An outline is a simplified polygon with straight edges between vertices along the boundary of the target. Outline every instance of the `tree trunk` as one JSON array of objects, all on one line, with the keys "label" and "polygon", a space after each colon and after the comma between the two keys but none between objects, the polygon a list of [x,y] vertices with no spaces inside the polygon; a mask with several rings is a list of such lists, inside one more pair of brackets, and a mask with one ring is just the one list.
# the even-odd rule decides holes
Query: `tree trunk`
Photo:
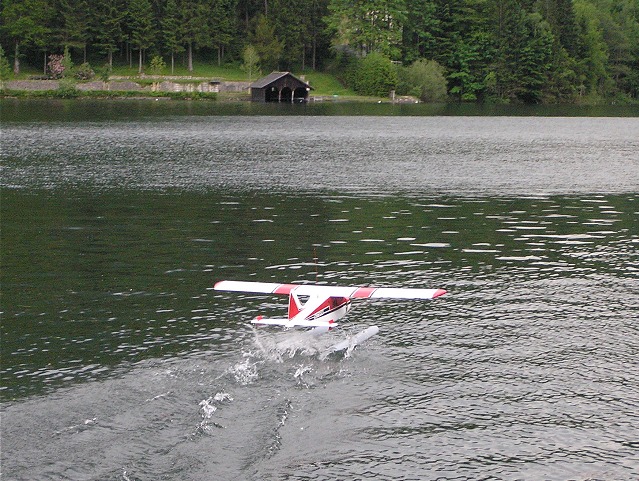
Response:
[{"label": "tree trunk", "polygon": [[172,50],[171,55],[171,73],[173,76],[174,72],[174,53]]},{"label": "tree trunk", "polygon": [[188,44],[188,71],[191,72],[193,71],[193,67],[192,50],[192,44],[190,41]]},{"label": "tree trunk", "polygon": [[108,53],[108,63],[110,67],[112,67],[113,53],[114,52],[110,51]]},{"label": "tree trunk", "polygon": [[44,50],[44,62],[43,71],[43,75],[46,75],[47,73],[47,52],[48,51]]},{"label": "tree trunk", "polygon": [[138,73],[140,74],[142,73],[143,61],[143,51],[140,47],[139,52],[139,68]]},{"label": "tree trunk", "polygon": [[19,75],[20,71],[19,49],[19,43],[17,40],[15,46],[14,68],[13,70],[15,75]]},{"label": "tree trunk", "polygon": [[316,39],[314,35],[313,39],[312,50],[312,69],[315,70],[316,70]]}]

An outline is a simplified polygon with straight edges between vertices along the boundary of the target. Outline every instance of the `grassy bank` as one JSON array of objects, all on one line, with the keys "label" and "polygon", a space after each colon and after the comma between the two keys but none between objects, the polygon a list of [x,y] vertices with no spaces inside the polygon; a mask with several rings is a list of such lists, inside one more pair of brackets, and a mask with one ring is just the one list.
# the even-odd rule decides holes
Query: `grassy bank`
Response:
[{"label": "grassy bank", "polygon": [[62,88],[64,89],[44,90],[12,90],[10,89],[0,90],[0,97],[23,98],[56,98],[63,99],[86,98],[108,99],[125,98],[163,98],[181,100],[218,100],[218,93],[196,92],[164,92],[142,91],[108,90],[88,90],[84,91],[75,89]]},{"label": "grassy bank", "polygon": [[[114,66],[110,76],[114,79],[126,78],[139,84],[144,87],[164,77],[170,77],[172,81],[179,83],[194,83],[201,79],[207,79],[234,82],[248,82],[256,80],[267,73],[262,71],[262,75],[253,75],[250,80],[246,73],[236,65],[228,65],[220,66],[195,61],[191,73],[182,65],[177,64],[172,74],[169,67],[163,70],[159,76],[151,78],[150,74],[139,76],[137,67],[121,66]],[[313,71],[292,72],[292,74],[305,79],[313,89],[310,95],[328,98],[333,97],[366,100],[350,89],[344,86],[332,75],[325,73]],[[92,96],[105,97],[125,97],[129,96],[183,98],[183,95],[164,95],[158,92],[134,92],[120,91],[114,92],[104,91],[99,93],[79,92],[78,97]],[[74,96],[54,91],[30,91],[6,90],[2,93],[6,96],[31,97],[51,97]],[[27,80],[42,76],[42,71],[25,65],[19,76],[11,76],[8,80]],[[219,95],[217,99],[234,98],[243,99],[243,95],[236,93]],[[189,94],[188,98],[194,97]]]}]

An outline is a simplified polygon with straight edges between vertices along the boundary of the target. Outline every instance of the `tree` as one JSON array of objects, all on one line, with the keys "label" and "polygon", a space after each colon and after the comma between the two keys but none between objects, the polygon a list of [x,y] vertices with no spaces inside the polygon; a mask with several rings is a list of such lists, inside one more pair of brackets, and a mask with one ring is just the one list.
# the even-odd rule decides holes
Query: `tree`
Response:
[{"label": "tree", "polygon": [[0,90],[4,90],[4,83],[10,78],[11,72],[11,68],[8,60],[5,54],[4,49],[0,45]]},{"label": "tree", "polygon": [[517,99],[516,93],[519,86],[519,63],[527,41],[528,33],[526,25],[526,13],[518,0],[496,0],[489,6],[490,19],[493,30],[492,38],[495,51],[494,58],[490,66],[494,82],[491,88],[498,99],[509,101]]},{"label": "tree", "polygon": [[217,64],[221,65],[225,49],[231,42],[236,29],[236,16],[237,0],[214,0],[209,15],[210,22],[209,29],[211,37],[211,44],[217,48]]},{"label": "tree", "polygon": [[74,63],[73,63],[69,49],[68,45],[64,50],[64,53],[61,59],[62,73],[62,78],[72,78],[73,76]]},{"label": "tree", "polygon": [[329,7],[329,16],[327,20],[329,27],[334,33],[337,45],[346,45],[359,51],[364,55],[373,52],[379,52],[395,60],[399,60],[401,53],[402,30],[406,15],[405,4],[403,0],[331,0]]},{"label": "tree", "polygon": [[171,74],[174,74],[175,54],[184,50],[181,44],[181,38],[182,34],[181,29],[181,25],[179,21],[179,13],[177,4],[175,0],[168,0],[165,6],[164,13],[161,20],[161,24],[163,43],[164,47],[171,57]]},{"label": "tree", "polygon": [[483,82],[484,78],[478,74],[473,68],[473,64],[479,59],[480,51],[475,43],[460,41],[453,46],[453,50],[449,64],[451,72],[448,76],[448,81],[450,89],[450,94],[458,99],[458,101],[475,101],[485,86]]},{"label": "tree", "polygon": [[107,55],[107,63],[112,69],[113,63],[113,53],[118,52],[118,46],[124,38],[124,33],[122,28],[122,24],[125,17],[125,10],[120,0],[103,0],[96,3],[93,12],[92,26],[93,38],[95,45],[101,52]]},{"label": "tree", "polygon": [[254,47],[260,59],[260,65],[263,69],[270,70],[277,70],[284,46],[283,42],[279,40],[275,34],[275,29],[268,19],[265,15],[259,15],[256,19],[255,27],[253,32],[249,39]]},{"label": "tree", "polygon": [[46,62],[46,49],[51,40],[51,29],[48,25],[48,19],[50,18],[51,10],[50,4],[45,0],[4,0],[1,16],[2,20],[2,31],[10,38],[14,45],[14,75],[20,74],[20,58],[21,54],[20,50],[21,46],[33,46],[45,51],[45,64]]},{"label": "tree", "polygon": [[443,67],[434,60],[420,59],[405,69],[405,81],[409,90],[408,93],[416,96],[421,100],[425,102],[441,102],[446,100],[447,94],[447,84]]},{"label": "tree", "polygon": [[166,64],[164,60],[161,56],[157,55],[153,57],[149,65],[149,71],[152,75],[156,76],[161,75],[166,68]]},{"label": "tree", "polygon": [[599,17],[594,5],[584,2],[578,4],[578,22],[581,28],[581,33],[580,37],[583,45],[582,60],[580,64],[583,74],[583,79],[586,93],[605,94],[604,89],[608,79],[608,72],[607,68],[608,58],[608,48],[604,39]]},{"label": "tree", "polygon": [[90,24],[88,12],[88,4],[86,0],[57,0],[59,3],[59,12],[63,23],[58,28],[62,46],[82,50],[83,54],[83,62],[86,62],[87,55],[86,50],[87,42],[90,36]]},{"label": "tree", "polygon": [[251,45],[247,45],[243,52],[243,63],[241,69],[248,73],[248,81],[252,81],[253,73],[259,74],[259,63],[260,59],[256,49]]},{"label": "tree", "polygon": [[308,23],[305,40],[310,41],[311,57],[311,68],[315,70],[318,66],[318,60],[329,54],[330,39],[323,25],[325,23],[324,20],[328,15],[328,8],[329,0],[308,0],[310,4],[307,9],[307,13],[304,17]]},{"label": "tree", "polygon": [[21,70],[21,60],[34,65],[40,55],[45,73],[48,53],[60,54],[66,45],[75,58],[82,49],[84,59],[104,55],[111,66],[120,50],[131,64],[136,51],[141,72],[147,51],[171,60],[171,73],[175,70],[176,54],[186,50],[189,71],[193,71],[193,59],[199,52],[214,55],[219,66],[229,57],[241,61],[244,47],[249,44],[255,48],[264,69],[319,67],[330,57],[332,65],[342,65],[335,74],[342,78],[355,69],[344,68],[375,52],[408,66],[423,58],[435,61],[444,68],[450,97],[467,101],[575,101],[576,94],[611,97],[621,101],[639,97],[639,0],[295,0],[1,0],[0,5],[0,43],[12,62],[16,74]]},{"label": "tree", "polygon": [[[305,41],[307,34],[307,29],[308,25],[306,20],[307,12],[307,3],[303,0],[299,0],[295,2],[291,2],[282,0],[276,0],[270,9],[268,18],[270,23],[274,28],[274,33],[277,38],[282,39],[282,52],[285,52],[281,59],[285,69],[291,69],[292,64],[304,64],[304,59]],[[297,22],[291,22],[290,18],[298,18]]]},{"label": "tree", "polygon": [[577,21],[573,4],[573,0],[547,0],[539,2],[540,11],[546,21],[550,24],[553,35],[570,56],[577,57],[579,49]]},{"label": "tree", "polygon": [[193,71],[193,52],[194,46],[205,46],[210,44],[209,26],[208,19],[208,10],[206,6],[203,2],[205,0],[183,0],[180,13],[181,34],[182,34],[181,42],[186,45],[187,55],[187,67],[189,72]]},{"label": "tree", "polygon": [[354,73],[353,84],[354,90],[361,94],[372,96],[385,97],[389,95],[391,91],[396,89],[398,82],[397,68],[392,63],[389,58],[377,52],[373,52],[362,59],[358,62]]},{"label": "tree", "polygon": [[547,78],[547,73],[551,66],[552,52],[554,37],[548,24],[539,14],[530,14],[526,16],[527,36],[519,54],[519,60],[516,72],[518,85],[515,93],[518,100],[528,103],[541,103],[543,96],[544,88]]},{"label": "tree", "polygon": [[439,23],[435,16],[435,4],[430,0],[415,0],[406,3],[407,11],[405,24],[403,30],[403,58],[404,62],[410,63],[420,58],[433,56],[435,44],[435,35],[439,27]]},{"label": "tree", "polygon": [[144,51],[152,46],[155,38],[154,20],[153,11],[149,0],[130,0],[128,11],[128,23],[130,30],[130,36],[132,45],[139,51],[139,67],[138,72],[142,74],[143,66],[143,55]]}]

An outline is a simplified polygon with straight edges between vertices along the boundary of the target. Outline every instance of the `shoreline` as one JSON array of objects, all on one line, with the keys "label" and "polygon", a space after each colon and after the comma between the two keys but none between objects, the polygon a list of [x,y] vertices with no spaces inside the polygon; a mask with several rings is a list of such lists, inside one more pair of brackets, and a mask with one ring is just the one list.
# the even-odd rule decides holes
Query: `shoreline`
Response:
[{"label": "shoreline", "polygon": [[[113,76],[106,82],[100,80],[82,81],[39,79],[10,80],[0,84],[0,98],[31,99],[97,99],[112,100],[116,99],[157,100],[194,100],[214,101],[226,103],[251,102],[250,86],[252,82],[246,81],[232,81],[214,78],[195,76],[144,76]],[[355,95],[340,95],[319,92],[309,97],[308,103],[368,103],[413,104],[424,103],[411,96],[386,97],[371,97]],[[620,102],[598,98],[599,99],[584,99],[580,102],[531,104],[488,102],[481,104],[474,102],[461,102],[462,104],[505,106],[563,106],[586,107],[623,106],[628,107],[639,106],[639,101]],[[450,101],[442,103],[448,105],[456,105],[461,103]]]},{"label": "shoreline", "polygon": [[[6,81],[0,85],[0,99],[53,99],[76,100],[167,100],[202,101],[224,103],[251,103],[250,81],[228,81],[203,77],[155,76],[133,77],[115,76],[107,82],[99,81],[78,82],[74,81],[31,79]],[[392,104],[401,105],[424,104],[414,97],[406,96],[391,98],[370,97],[354,95],[318,94],[309,97],[307,104],[338,103]],[[581,102],[542,104],[518,104],[488,102],[480,104],[473,102],[442,102],[441,105],[472,105],[497,108],[502,107],[573,107],[577,108],[620,107],[630,108],[639,106],[639,101],[621,103],[599,99],[592,101],[585,100]]]}]

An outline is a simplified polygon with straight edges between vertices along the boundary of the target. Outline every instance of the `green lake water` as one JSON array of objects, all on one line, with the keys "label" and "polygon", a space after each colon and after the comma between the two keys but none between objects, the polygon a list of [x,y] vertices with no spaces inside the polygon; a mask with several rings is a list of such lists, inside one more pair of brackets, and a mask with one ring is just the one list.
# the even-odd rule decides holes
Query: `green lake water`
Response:
[{"label": "green lake water", "polygon": [[[639,119],[633,109],[509,109],[505,107],[356,105],[266,106],[158,101],[3,101],[0,146],[2,475],[8,479],[193,479],[628,479],[639,477],[639,382],[636,359],[639,352]],[[212,291],[213,282],[222,279],[442,288],[449,294],[431,303],[386,301],[356,303],[342,328],[310,342],[298,332],[251,328],[249,321],[257,315],[281,315],[287,299]],[[328,346],[374,323],[381,333],[348,355],[321,355]]]}]

